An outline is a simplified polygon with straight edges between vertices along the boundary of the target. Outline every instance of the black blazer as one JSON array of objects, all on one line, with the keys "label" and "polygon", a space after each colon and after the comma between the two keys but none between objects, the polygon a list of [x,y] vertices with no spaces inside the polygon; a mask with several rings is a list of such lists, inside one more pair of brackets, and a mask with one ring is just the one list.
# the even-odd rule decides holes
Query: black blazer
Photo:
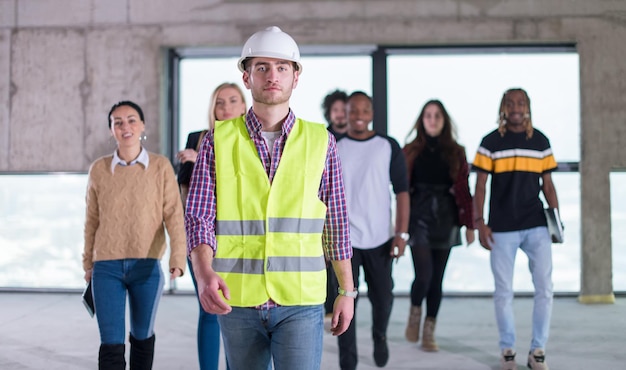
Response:
[{"label": "black blazer", "polygon": [[[180,167],[178,174],[178,183],[181,185],[189,185],[194,165],[194,162],[184,162]],[[189,133],[185,149],[192,149],[197,150],[198,146],[198,142],[201,135],[206,130]]]}]

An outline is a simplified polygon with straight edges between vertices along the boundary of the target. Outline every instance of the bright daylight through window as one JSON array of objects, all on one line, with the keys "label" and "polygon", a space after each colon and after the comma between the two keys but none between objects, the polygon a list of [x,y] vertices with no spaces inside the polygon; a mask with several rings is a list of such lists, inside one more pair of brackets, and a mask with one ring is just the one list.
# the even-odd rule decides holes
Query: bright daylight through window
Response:
[{"label": "bright daylight through window", "polygon": [[[443,102],[457,126],[459,142],[465,146],[468,160],[472,161],[481,137],[495,128],[498,109],[502,93],[510,87],[522,87],[528,91],[531,101],[534,125],[549,137],[557,160],[562,164],[574,164],[569,172],[558,172],[553,175],[560,201],[561,212],[565,225],[565,244],[553,246],[555,291],[578,292],[580,287],[580,178],[577,168],[580,156],[579,56],[572,47],[530,49],[474,50],[439,49],[435,50],[378,48],[371,46],[317,48],[311,53],[303,46],[303,72],[291,100],[293,111],[300,117],[325,124],[321,107],[323,96],[337,88],[350,92],[361,90],[373,96],[386,110],[388,133],[402,145],[422,106],[429,99],[436,98]],[[0,178],[0,243],[6,252],[0,258],[0,287],[79,288],[84,286],[81,259],[83,241],[85,174],[3,174]],[[238,50],[217,55],[195,51],[193,56],[181,54],[172,77],[178,88],[171,91],[175,98],[172,136],[179,138],[164,150],[174,154],[184,146],[188,133],[206,128],[210,93],[218,84],[228,81],[243,85],[236,63]],[[471,247],[453,248],[444,281],[444,291],[449,292],[493,292],[493,279],[489,269],[489,254],[475,242]],[[623,177],[621,172],[611,175],[614,265],[614,271],[624,270],[626,260],[620,250],[624,249],[616,222],[626,217],[618,202]],[[405,256],[394,268],[395,292],[409,292],[413,271],[410,256]],[[514,289],[518,291],[532,291],[532,285],[525,254],[517,253]],[[177,282],[177,289],[194,290],[188,273]],[[614,275],[614,290],[626,290],[625,280]],[[24,228],[39,230],[34,234],[24,233]],[[249,91],[245,90],[248,107],[251,103]],[[470,186],[473,192],[474,175],[470,175]],[[31,274],[33,265],[38,265],[37,274]],[[39,194],[29,198],[18,194]],[[382,55],[385,60],[382,64],[376,58]]]},{"label": "bright daylight through window", "polygon": [[[388,134],[403,144],[423,105],[427,100],[435,98],[443,101],[457,127],[459,142],[465,146],[468,160],[472,161],[481,138],[488,132],[495,129],[500,100],[504,91],[511,87],[522,87],[530,94],[534,125],[550,138],[557,161],[577,163],[580,159],[579,56],[572,47],[553,51],[548,49],[508,52],[474,50],[470,53],[441,52],[422,52],[418,50],[386,50],[387,95],[386,100]],[[373,65],[371,55],[308,55],[303,52],[303,71],[299,83],[292,96],[292,108],[298,117],[325,123],[321,107],[323,96],[337,88],[349,92],[362,90],[378,99],[382,98],[372,85]],[[184,148],[187,133],[206,128],[209,98],[214,87],[225,81],[236,82],[244,89],[240,73],[236,67],[237,57],[182,58],[180,64],[180,77],[178,149]],[[578,291],[580,275],[580,199],[579,174],[575,172],[561,172],[553,176],[559,194],[564,222],[567,228],[565,244],[554,247],[554,291]],[[475,242],[470,248],[458,247],[453,249],[443,285],[446,291],[480,292],[493,291],[493,278],[489,272],[489,254]],[[414,274],[409,256],[394,266],[395,291],[408,292]],[[518,252],[514,288],[518,291],[533,291],[525,255]],[[181,281],[179,287],[191,287],[191,282]],[[250,91],[244,90],[249,107]],[[474,174],[470,178],[470,186],[473,192]]]}]

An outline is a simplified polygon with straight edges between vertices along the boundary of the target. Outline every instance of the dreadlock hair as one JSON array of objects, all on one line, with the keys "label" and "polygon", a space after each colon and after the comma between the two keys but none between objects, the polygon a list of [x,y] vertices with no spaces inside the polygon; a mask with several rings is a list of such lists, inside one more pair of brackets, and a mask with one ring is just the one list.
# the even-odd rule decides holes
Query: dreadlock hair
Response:
[{"label": "dreadlock hair", "polygon": [[426,108],[430,105],[434,105],[438,107],[443,117],[444,125],[438,139],[444,161],[449,165],[449,173],[452,180],[456,181],[460,168],[460,159],[464,154],[464,147],[459,144],[456,139],[456,128],[443,104],[438,100],[429,100],[424,105],[413,127],[407,136],[405,143],[415,130],[418,133],[414,140],[406,145],[406,154],[408,163],[413,163],[415,159],[420,155],[426,146],[427,142],[426,138],[427,134],[424,125],[424,116]]},{"label": "dreadlock hair", "polygon": [[530,98],[525,90],[521,88],[511,88],[506,91],[503,95],[501,101],[499,109],[498,121],[497,122],[499,126],[498,131],[503,138],[507,130],[506,126],[507,120],[506,120],[508,113],[506,107],[506,98],[509,93],[516,92],[522,92],[525,98],[528,111],[524,115],[524,125],[526,132],[526,138],[528,139],[532,138],[534,129],[533,128],[531,114]]}]

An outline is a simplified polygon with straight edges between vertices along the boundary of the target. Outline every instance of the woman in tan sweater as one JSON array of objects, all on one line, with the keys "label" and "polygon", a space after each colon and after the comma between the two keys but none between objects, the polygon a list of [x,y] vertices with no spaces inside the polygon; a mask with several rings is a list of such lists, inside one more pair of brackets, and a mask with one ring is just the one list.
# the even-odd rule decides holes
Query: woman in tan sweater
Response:
[{"label": "woman in tan sweater", "polygon": [[125,306],[127,293],[130,307],[130,370],[151,369],[153,360],[155,336],[153,331],[156,312],[164,284],[160,261],[166,249],[165,226],[170,238],[170,258],[169,262],[170,280],[180,276],[184,273],[186,258],[185,235],[183,220],[183,211],[173,167],[166,157],[145,151],[140,142],[145,128],[143,112],[137,104],[129,101],[123,101],[114,105],[109,112],[109,127],[118,147],[113,154],[98,159],[90,166],[86,198],[85,245],[83,260],[86,281],[91,281],[98,325],[100,330],[101,344],[99,352],[99,369],[125,369]]}]

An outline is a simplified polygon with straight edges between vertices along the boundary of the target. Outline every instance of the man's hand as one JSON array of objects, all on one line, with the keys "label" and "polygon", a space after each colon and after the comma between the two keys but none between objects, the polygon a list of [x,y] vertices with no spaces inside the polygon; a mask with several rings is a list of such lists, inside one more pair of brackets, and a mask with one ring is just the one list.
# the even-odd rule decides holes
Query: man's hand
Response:
[{"label": "man's hand", "polygon": [[[348,328],[354,316],[354,312],[355,298],[347,297],[348,296],[338,295],[334,302],[333,311],[333,315],[331,321],[331,332],[334,336],[338,336],[344,333]],[[345,259],[343,260],[331,260],[340,287],[346,290],[353,290],[355,286],[352,274],[352,265],[350,259]]]},{"label": "man's hand", "polygon": [[[200,274],[196,274],[196,270],[194,268],[198,289],[198,294],[201,305],[206,312],[214,314],[227,314],[232,311],[232,307],[225,302],[224,298],[230,299],[229,289],[224,281],[216,272],[212,271],[206,273],[200,278]],[[220,290],[223,293],[224,297],[220,294]]]},{"label": "man's hand", "polygon": [[354,306],[355,298],[353,298],[341,295],[338,295],[334,303],[332,320],[331,321],[331,328],[330,330],[333,336],[338,336],[344,333],[348,328],[353,318],[354,314]]},{"label": "man's hand", "polygon": [[483,223],[479,223],[481,224],[478,226],[479,234],[479,240],[482,247],[488,250],[492,250],[492,245],[494,241],[492,235],[492,233],[491,228]]},{"label": "man's hand", "polygon": [[197,284],[198,294],[199,300],[202,307],[206,312],[214,314],[226,314],[232,311],[232,307],[225,302],[224,299],[229,300],[230,296],[229,290],[224,280],[212,269],[213,251],[211,247],[205,244],[201,244],[192,251],[190,257],[191,257],[192,267]]},{"label": "man's hand", "polygon": [[392,242],[392,244],[390,250],[390,254],[396,261],[397,264],[398,259],[403,256],[406,248],[406,242],[399,236],[395,236]]}]

